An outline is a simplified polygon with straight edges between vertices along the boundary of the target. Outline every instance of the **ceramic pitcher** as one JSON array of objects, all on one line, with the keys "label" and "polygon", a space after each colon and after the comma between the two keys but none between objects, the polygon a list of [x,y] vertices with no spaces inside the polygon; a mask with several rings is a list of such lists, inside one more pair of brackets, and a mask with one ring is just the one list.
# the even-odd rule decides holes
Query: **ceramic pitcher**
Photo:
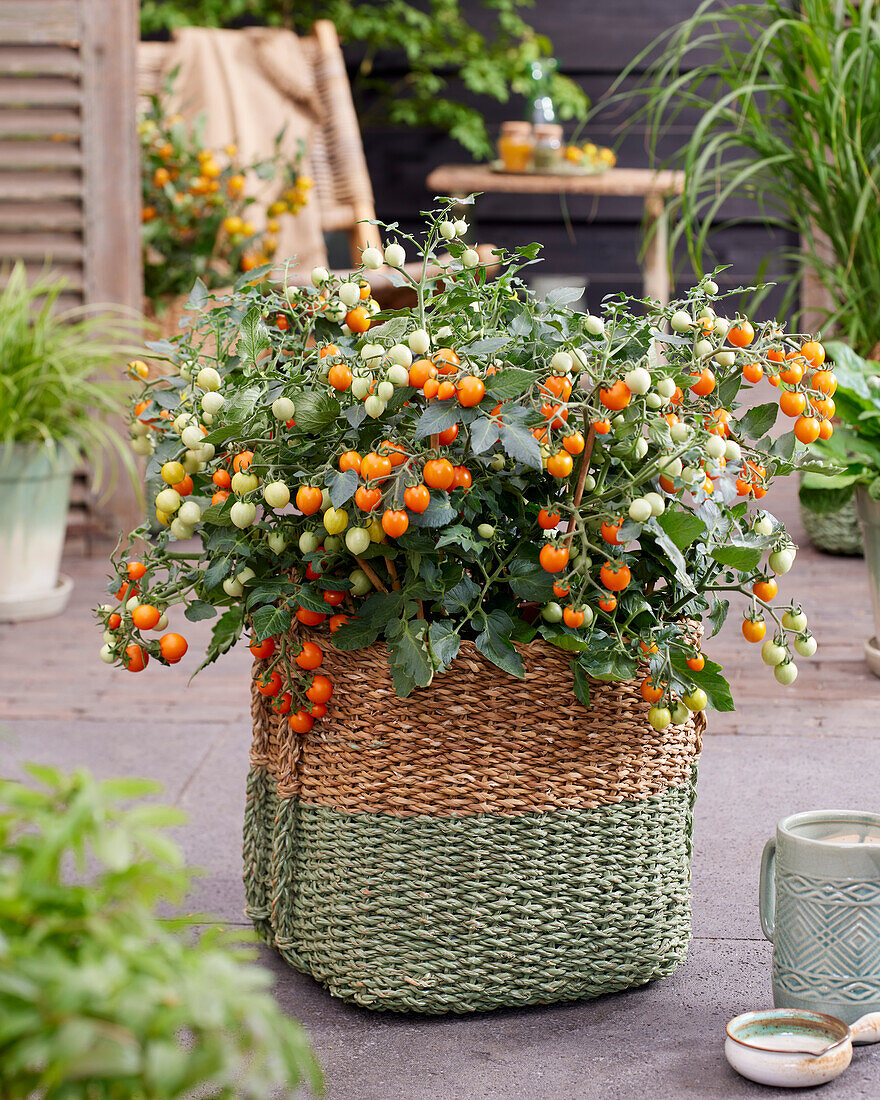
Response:
[{"label": "ceramic pitcher", "polygon": [[880,815],[847,811],[819,811],[797,814],[782,820],[763,851],[760,884],[760,914],[763,932],[774,945],[772,975],[775,1006],[819,1011],[851,1023],[866,1013],[880,1011]]}]

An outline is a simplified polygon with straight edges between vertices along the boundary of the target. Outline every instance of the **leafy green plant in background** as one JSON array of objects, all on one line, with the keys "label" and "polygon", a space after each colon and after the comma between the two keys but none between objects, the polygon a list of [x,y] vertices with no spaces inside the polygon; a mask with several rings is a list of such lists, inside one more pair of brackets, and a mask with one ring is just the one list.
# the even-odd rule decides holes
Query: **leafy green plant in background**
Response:
[{"label": "leafy green plant in background", "polygon": [[321,1078],[302,1029],[280,1011],[270,994],[271,974],[246,962],[252,954],[216,926],[195,939],[184,933],[190,921],[158,919],[156,903],[182,900],[191,885],[192,873],[183,868],[180,852],[162,830],[183,821],[179,811],[152,803],[125,808],[120,803],[155,792],[157,786],[144,780],[122,779],[99,782],[83,770],[67,776],[49,768],[30,766],[40,788],[0,780],[0,1094],[7,1100],[175,1100],[182,1097],[265,1098],[277,1086],[289,1089],[304,1079],[317,1088]]},{"label": "leafy green plant in background", "polygon": [[[481,0],[480,6],[494,17],[491,31],[485,35],[470,21],[476,5],[454,0],[434,0],[418,5],[402,0],[377,0],[371,3],[343,0],[228,0],[141,0],[141,32],[151,35],[185,25],[226,26],[249,22],[286,26],[305,34],[317,18],[332,19],[344,43],[361,47],[364,53],[355,90],[361,109],[367,97],[373,104],[367,116],[360,110],[362,121],[381,118],[397,125],[435,127],[447,132],[477,158],[491,156],[494,144],[479,108],[460,102],[459,91],[505,103],[512,93],[528,93],[531,61],[552,55],[551,41],[536,32],[520,15],[520,10],[531,5],[531,0]],[[584,119],[589,101],[576,83],[556,72],[549,76],[549,91],[561,119]],[[398,82],[384,79],[372,72],[376,55],[387,51],[404,55],[408,71]]]},{"label": "leafy green plant in background", "polygon": [[[880,339],[880,41],[880,6],[872,2],[853,3],[842,0],[754,0],[726,5],[704,0],[693,15],[661,39],[636,59],[624,76],[640,68],[649,53],[654,55],[646,81],[635,94],[644,98],[640,116],[648,121],[652,150],[673,126],[689,120],[687,140],[671,160],[686,172],[685,192],[672,203],[677,224],[669,245],[685,240],[695,269],[700,272],[715,265],[707,255],[712,232],[731,225],[724,210],[731,199],[748,198],[758,202],[762,224],[796,230],[802,241],[802,250],[776,250],[799,271],[812,271],[834,303],[825,319],[859,354],[868,355]],[[786,289],[783,312],[796,307],[800,281],[794,278]]]},{"label": "leafy green plant in background", "polygon": [[865,487],[872,498],[880,500],[880,363],[863,359],[844,344],[836,341],[828,343],[828,351],[835,364],[835,374],[838,384],[834,396],[837,415],[842,422],[828,441],[817,441],[813,448],[839,470],[831,477],[815,473],[803,474],[800,492],[801,502],[812,511],[822,514],[836,512],[850,500],[859,486]]},{"label": "leafy green plant in background", "polygon": [[[3,355],[0,370],[0,464],[4,444],[41,444],[54,451],[67,450],[76,461],[85,456],[93,470],[96,483],[104,479],[108,455],[116,455],[130,472],[135,471],[131,455],[118,431],[104,418],[123,414],[127,389],[117,370],[121,358],[138,352],[142,320],[82,306],[59,310],[59,301],[67,286],[64,279],[47,272],[29,281],[23,263],[15,264],[0,295],[0,346]],[[114,373],[112,378],[103,373],[112,366]]]}]

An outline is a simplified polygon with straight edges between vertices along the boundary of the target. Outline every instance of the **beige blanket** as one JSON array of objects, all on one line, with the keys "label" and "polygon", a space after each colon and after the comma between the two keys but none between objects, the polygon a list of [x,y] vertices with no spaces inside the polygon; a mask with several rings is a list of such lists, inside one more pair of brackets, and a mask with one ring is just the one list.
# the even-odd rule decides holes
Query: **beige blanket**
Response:
[{"label": "beige blanket", "polygon": [[[205,116],[204,134],[207,147],[217,149],[234,142],[243,164],[271,155],[276,136],[284,129],[281,149],[292,162],[300,139],[307,145],[301,171],[310,176],[308,149],[313,128],[323,125],[322,112],[311,69],[297,35],[284,29],[256,28],[236,31],[188,26],[178,31],[166,55],[165,74],[179,66],[171,109],[190,121],[200,114]],[[308,271],[327,262],[318,197],[312,189],[308,203],[297,216],[282,215],[277,252],[279,259],[295,256],[301,269]],[[280,194],[283,182],[250,179],[247,191],[260,201],[252,206],[248,216],[260,229],[265,225],[265,206]]]}]

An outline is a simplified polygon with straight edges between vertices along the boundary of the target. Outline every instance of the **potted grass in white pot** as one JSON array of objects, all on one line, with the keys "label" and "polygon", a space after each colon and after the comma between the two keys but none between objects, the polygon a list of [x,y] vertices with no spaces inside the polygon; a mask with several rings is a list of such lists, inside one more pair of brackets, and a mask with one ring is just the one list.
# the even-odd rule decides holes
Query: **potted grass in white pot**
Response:
[{"label": "potted grass in white pot", "polygon": [[94,485],[112,483],[118,461],[133,476],[134,463],[122,437],[108,420],[124,412],[127,388],[121,373],[111,378],[107,368],[115,368],[130,350],[139,330],[139,322],[87,307],[57,308],[66,281],[48,273],[29,281],[23,265],[16,264],[0,294],[0,621],[15,621],[60,613],[66,604],[72,586],[69,578],[59,578],[73,469],[82,460],[92,469]]}]

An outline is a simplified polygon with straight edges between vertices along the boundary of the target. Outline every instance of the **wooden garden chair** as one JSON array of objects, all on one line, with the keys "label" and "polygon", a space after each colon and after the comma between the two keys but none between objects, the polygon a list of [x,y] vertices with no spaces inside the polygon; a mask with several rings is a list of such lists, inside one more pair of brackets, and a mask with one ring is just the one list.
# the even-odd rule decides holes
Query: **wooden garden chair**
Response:
[{"label": "wooden garden chair", "polygon": [[[311,130],[305,171],[314,179],[310,201],[317,204],[323,234],[345,231],[348,237],[352,265],[359,264],[361,252],[369,246],[383,247],[379,230],[369,222],[375,219],[374,199],[358,123],[339,39],[332,21],[318,20],[309,35],[298,38],[302,55],[311,72],[309,83],[316,91],[321,119]],[[168,63],[169,43],[141,42],[138,54],[138,85],[141,96],[157,92]],[[394,287],[380,269],[365,274],[374,288],[373,295],[383,307],[398,308],[415,300],[410,288]],[[294,269],[288,281],[300,284],[308,282],[311,271]],[[491,265],[491,249],[484,245],[480,255]],[[411,264],[411,271],[415,276],[421,265]]]}]

